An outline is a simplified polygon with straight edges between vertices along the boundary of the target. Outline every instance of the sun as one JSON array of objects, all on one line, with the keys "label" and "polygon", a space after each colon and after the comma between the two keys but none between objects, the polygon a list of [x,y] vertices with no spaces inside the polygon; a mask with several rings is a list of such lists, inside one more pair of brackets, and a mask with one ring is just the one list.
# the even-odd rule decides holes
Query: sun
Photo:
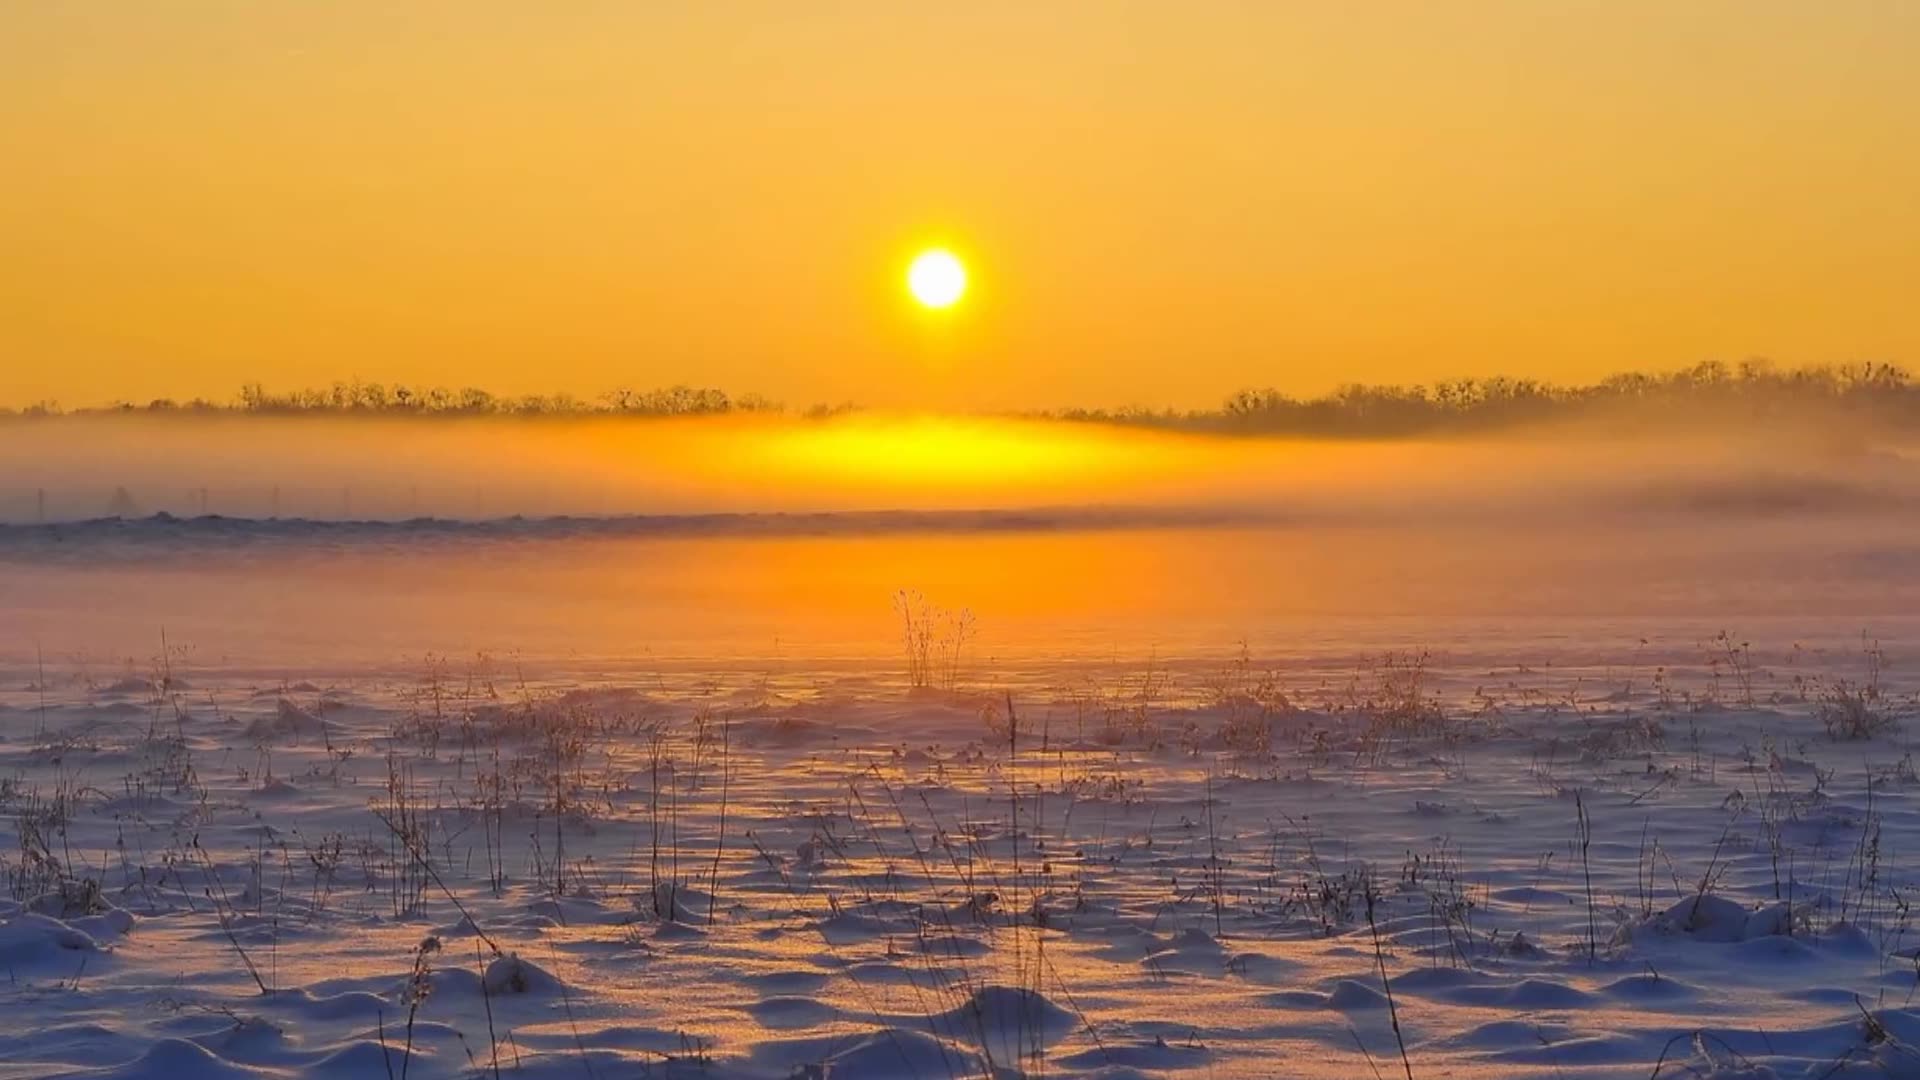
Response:
[{"label": "sun", "polygon": [[943,249],[930,249],[916,256],[908,269],[907,286],[914,298],[924,307],[936,309],[947,308],[958,302],[966,291],[968,280],[966,269],[957,257]]}]

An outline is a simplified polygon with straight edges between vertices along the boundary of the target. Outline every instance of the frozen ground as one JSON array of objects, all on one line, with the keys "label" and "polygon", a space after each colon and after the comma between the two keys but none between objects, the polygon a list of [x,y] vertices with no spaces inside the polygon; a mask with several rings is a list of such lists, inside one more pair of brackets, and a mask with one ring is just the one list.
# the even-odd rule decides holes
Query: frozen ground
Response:
[{"label": "frozen ground", "polygon": [[1102,1076],[1867,1077],[1920,1075],[1919,939],[1911,931],[1920,786],[1902,719],[1919,670],[1901,639],[1881,651],[1847,631],[1764,642],[1681,633],[1631,638],[1427,637],[1431,655],[1321,645],[1108,660],[949,661],[946,622],[927,636],[915,688],[901,659],[527,666],[481,657],[281,674],[199,661],[183,649],[130,666],[49,661],[0,671],[0,1074],[12,1076],[947,1076],[999,1071]]}]

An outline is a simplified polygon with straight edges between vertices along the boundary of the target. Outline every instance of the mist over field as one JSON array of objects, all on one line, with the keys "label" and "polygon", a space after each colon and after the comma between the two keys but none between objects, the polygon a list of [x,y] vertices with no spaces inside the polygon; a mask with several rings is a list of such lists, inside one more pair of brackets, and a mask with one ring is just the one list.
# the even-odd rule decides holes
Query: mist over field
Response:
[{"label": "mist over field", "polygon": [[0,575],[29,640],[138,654],[162,627],[222,650],[269,657],[297,649],[391,656],[486,649],[546,653],[795,649],[883,654],[893,646],[892,596],[908,588],[977,612],[997,650],[1059,647],[1064,635],[1087,635],[1135,650],[1176,641],[1210,649],[1275,632],[1274,621],[1313,615],[1892,615],[1920,602],[1920,483],[1911,467],[1914,443],[1900,424],[1813,410],[1759,417],[1703,411],[1682,416],[1575,418],[1396,438],[1241,434],[1112,421],[855,413],[818,419],[758,413],[680,417],[476,417],[106,413],[0,421],[0,469],[6,477]]},{"label": "mist over field", "polygon": [[251,387],[234,407],[199,403],[0,416],[0,524],[154,515],[331,520],[985,509],[1113,505],[1254,519],[1583,513],[1641,511],[1891,510],[1913,496],[1908,470],[1920,430],[1920,391],[1900,369],[1882,366],[1791,371],[1709,364],[1662,376],[1624,375],[1573,389],[1498,378],[1406,387],[1355,387],[1307,401],[1269,391],[1236,393],[1214,412],[1066,410],[1021,416],[914,414],[829,410],[793,415],[766,401],[680,387],[643,394],[620,391],[591,406],[566,398],[497,399],[479,391],[422,394],[362,383],[276,397]]}]

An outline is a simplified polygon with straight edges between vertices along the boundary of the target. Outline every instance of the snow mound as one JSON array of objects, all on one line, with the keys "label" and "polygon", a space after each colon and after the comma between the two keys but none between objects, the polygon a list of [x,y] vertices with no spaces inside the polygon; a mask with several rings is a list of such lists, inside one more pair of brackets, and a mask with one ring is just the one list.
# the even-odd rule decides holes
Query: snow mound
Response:
[{"label": "snow mound", "polygon": [[[1077,1072],[1099,1070],[1104,1067],[1110,1070],[1128,1070],[1130,1075],[1141,1075],[1153,1072],[1205,1066],[1213,1059],[1207,1047],[1196,1044],[1169,1043],[1163,1038],[1155,1038],[1152,1042],[1108,1044],[1055,1059],[1054,1064]],[[1113,1076],[1115,1072],[1109,1071],[1100,1075]]]},{"label": "snow mound", "polygon": [[1326,1007],[1343,1012],[1386,1007],[1386,998],[1382,992],[1354,979],[1343,979],[1338,982],[1326,997]]},{"label": "snow mound", "polygon": [[283,697],[277,699],[275,711],[272,715],[256,717],[243,729],[247,737],[254,740],[293,736],[319,736],[327,733],[327,724],[318,714]]},{"label": "snow mound", "polygon": [[1657,932],[1669,934],[1684,934],[1698,941],[1732,943],[1790,934],[1792,921],[1790,912],[1785,905],[1775,905],[1752,911],[1728,898],[1711,894],[1684,897],[1644,924]]},{"label": "snow mound", "polygon": [[[386,1077],[390,1068],[397,1077],[402,1065],[398,1051],[385,1047],[370,1039],[360,1039],[351,1042],[321,1059],[303,1067],[302,1076],[351,1078],[364,1077]],[[423,1053],[417,1044],[414,1049],[414,1056],[417,1060]]]},{"label": "snow mound", "polygon": [[19,965],[52,960],[64,953],[101,951],[102,947],[91,935],[59,919],[36,913],[29,912],[18,915],[0,924],[0,961],[8,965]]},{"label": "snow mound", "polygon": [[557,992],[560,988],[559,980],[550,973],[513,953],[497,957],[488,964],[483,982],[488,994],[522,994],[543,995]]},{"label": "snow mound", "polygon": [[90,880],[64,880],[55,887],[29,898],[23,906],[27,911],[65,920],[108,913],[115,909],[102,895],[98,882]]},{"label": "snow mound", "polygon": [[834,1053],[823,1062],[824,1074],[838,1080],[883,1080],[903,1076],[934,1076],[965,1075],[981,1071],[981,1061],[977,1055],[922,1032],[904,1028],[887,1028],[866,1035],[844,1050]]},{"label": "snow mound", "polygon": [[1077,1022],[1072,1013],[1058,1006],[1035,990],[995,985],[978,989],[965,1003],[934,1018],[936,1031],[964,1045],[982,1047],[996,1063],[1014,1063],[1055,1041],[1074,1029]]},{"label": "snow mound", "polygon": [[748,1012],[762,1026],[772,1029],[793,1029],[810,1027],[828,1022],[837,1016],[837,1011],[831,1005],[804,996],[776,996],[764,998],[746,1007]]},{"label": "snow mound", "polygon": [[117,1080],[172,1080],[189,1077],[199,1080],[249,1080],[285,1075],[276,1071],[252,1068],[229,1061],[193,1042],[177,1038],[166,1038],[155,1043],[139,1058],[120,1066],[74,1075]]}]

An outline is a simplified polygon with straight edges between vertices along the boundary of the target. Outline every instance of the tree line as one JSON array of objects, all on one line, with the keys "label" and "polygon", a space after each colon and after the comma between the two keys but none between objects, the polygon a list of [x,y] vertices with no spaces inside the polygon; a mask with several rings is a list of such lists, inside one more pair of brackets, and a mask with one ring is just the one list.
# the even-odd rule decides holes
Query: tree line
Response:
[{"label": "tree line", "polygon": [[[1695,415],[1783,416],[1837,409],[1885,423],[1920,423],[1920,390],[1907,370],[1885,363],[1780,369],[1758,360],[1732,365],[1713,360],[1668,373],[1620,373],[1589,384],[1565,385],[1514,377],[1463,378],[1415,385],[1350,384],[1322,396],[1301,398],[1273,389],[1241,389],[1214,409],[1072,408],[1018,413],[1027,418],[1246,434],[1399,436],[1495,428],[1600,415],[1684,420]],[[723,390],[680,385],[648,390],[621,388],[588,400],[567,394],[506,396],[471,387],[456,389],[354,381],[276,394],[253,382],[228,401],[159,399],[72,410],[47,402],[16,410],[0,409],[0,416],[29,417],[117,414],[319,415],[323,416],[678,417],[788,413],[785,405],[754,394],[731,396]],[[811,406],[793,415],[820,419],[858,409],[853,404]]]},{"label": "tree line", "polygon": [[1481,430],[1592,417],[1656,421],[1695,418],[1757,418],[1823,415],[1838,411],[1886,422],[1920,424],[1920,389],[1906,370],[1886,363],[1779,369],[1758,360],[1734,365],[1711,361],[1668,373],[1620,373],[1589,384],[1560,385],[1534,379],[1506,377],[1466,378],[1411,385],[1349,384],[1319,397],[1299,398],[1274,389],[1242,390],[1230,396],[1216,410],[1068,409],[1038,414],[1054,419],[1230,433],[1384,437]]}]

